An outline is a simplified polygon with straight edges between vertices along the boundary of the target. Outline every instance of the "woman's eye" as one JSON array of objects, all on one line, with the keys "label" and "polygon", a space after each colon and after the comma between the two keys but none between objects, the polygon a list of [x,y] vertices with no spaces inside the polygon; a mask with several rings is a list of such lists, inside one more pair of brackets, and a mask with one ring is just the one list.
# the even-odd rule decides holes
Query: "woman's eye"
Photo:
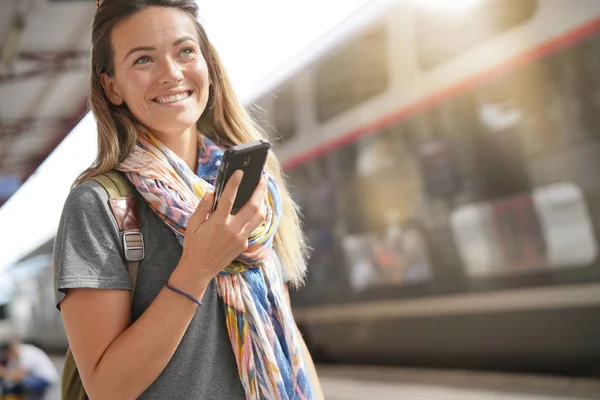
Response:
[{"label": "woman's eye", "polygon": [[143,56],[139,58],[135,61],[135,64],[145,64],[151,61],[150,57],[146,56]]},{"label": "woman's eye", "polygon": [[187,49],[183,49],[180,54],[182,55],[189,56],[194,55],[196,53],[194,49],[190,48],[185,48]]}]

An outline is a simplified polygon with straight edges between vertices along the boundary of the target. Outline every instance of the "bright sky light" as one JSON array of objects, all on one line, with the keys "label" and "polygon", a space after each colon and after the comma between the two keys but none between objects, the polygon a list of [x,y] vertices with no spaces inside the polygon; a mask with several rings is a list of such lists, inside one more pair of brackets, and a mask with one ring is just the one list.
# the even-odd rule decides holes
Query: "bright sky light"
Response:
[{"label": "bright sky light", "polygon": [[354,11],[368,2],[368,0],[255,0],[250,1],[236,0],[219,0],[217,1],[199,1],[201,16],[212,42],[220,53],[240,96],[245,98],[252,93],[253,86],[272,70],[284,63],[304,48],[312,43]]},{"label": "bright sky light", "polygon": [[[213,0],[204,2],[199,0],[202,19],[213,43],[219,52],[240,97],[245,100],[252,94],[261,80],[272,72],[280,69],[284,63],[370,0]],[[96,128],[93,118],[88,114],[61,145],[23,186],[0,210],[0,272],[41,244],[52,238],[56,231],[64,202],[74,178],[93,161],[96,149],[96,138],[88,133]]]}]

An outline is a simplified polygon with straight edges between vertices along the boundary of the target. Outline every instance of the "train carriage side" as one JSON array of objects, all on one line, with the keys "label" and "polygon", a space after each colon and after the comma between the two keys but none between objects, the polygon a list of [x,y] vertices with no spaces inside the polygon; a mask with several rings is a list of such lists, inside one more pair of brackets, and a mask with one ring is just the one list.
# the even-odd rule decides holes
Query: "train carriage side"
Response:
[{"label": "train carriage side", "polygon": [[438,7],[414,7],[415,2],[399,2],[369,21],[329,48],[256,101],[267,112],[257,117],[278,142],[276,149],[285,166],[295,199],[302,208],[306,234],[312,247],[307,288],[293,295],[295,314],[313,348],[339,361],[395,363],[414,365],[587,373],[599,357],[600,266],[598,262],[600,201],[600,2],[581,0],[576,4],[559,0],[500,0],[461,2],[468,6],[429,1]]}]

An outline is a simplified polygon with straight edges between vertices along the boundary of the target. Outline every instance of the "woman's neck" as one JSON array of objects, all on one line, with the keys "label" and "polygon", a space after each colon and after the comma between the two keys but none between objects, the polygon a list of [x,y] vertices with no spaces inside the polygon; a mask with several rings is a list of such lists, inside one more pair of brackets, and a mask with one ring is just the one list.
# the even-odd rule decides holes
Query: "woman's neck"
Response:
[{"label": "woman's neck", "polygon": [[198,159],[198,134],[195,126],[193,126],[179,134],[169,133],[154,133],[155,136],[167,147],[181,158],[188,166],[192,171],[196,171]]}]

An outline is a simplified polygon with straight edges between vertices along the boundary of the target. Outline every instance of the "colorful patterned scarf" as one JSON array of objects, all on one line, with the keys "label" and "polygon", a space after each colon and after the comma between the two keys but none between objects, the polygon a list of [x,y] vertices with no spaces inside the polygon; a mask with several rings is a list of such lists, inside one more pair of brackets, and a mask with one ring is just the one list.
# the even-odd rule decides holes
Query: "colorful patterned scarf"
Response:
[{"label": "colorful patterned scarf", "polygon": [[[268,186],[267,217],[264,223],[250,235],[248,249],[216,277],[218,293],[225,307],[227,329],[236,359],[239,374],[248,399],[312,399],[311,392],[292,315],[286,304],[280,278],[272,260],[272,244],[281,213],[281,202],[276,181],[269,176]],[[203,139],[204,149],[199,145],[198,173],[193,173],[186,163],[151,134],[142,132],[132,153],[119,166],[153,210],[174,232],[178,240],[182,244],[188,220],[195,210],[206,191],[213,189],[223,151],[209,140],[199,135],[199,143]]]}]

